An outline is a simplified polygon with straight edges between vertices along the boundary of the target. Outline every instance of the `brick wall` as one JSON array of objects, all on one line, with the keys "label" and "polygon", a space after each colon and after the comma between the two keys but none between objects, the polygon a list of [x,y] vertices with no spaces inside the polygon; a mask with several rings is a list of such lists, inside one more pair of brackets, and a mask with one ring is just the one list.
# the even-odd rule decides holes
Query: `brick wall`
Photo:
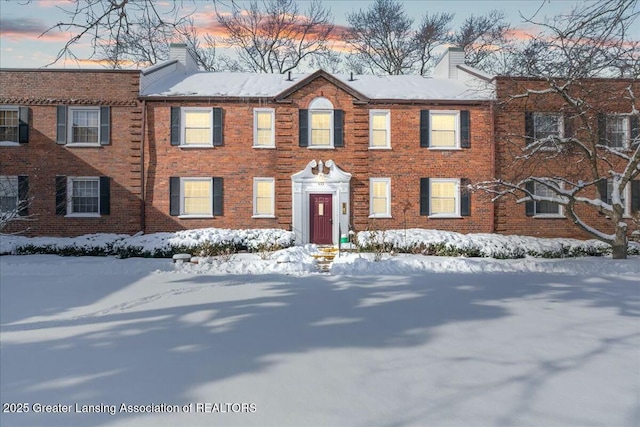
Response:
[{"label": "brick wall", "polygon": [[[0,175],[27,175],[29,179],[30,195],[33,199],[29,212],[29,220],[12,222],[6,232],[24,231],[29,235],[72,236],[98,232],[135,233],[141,229],[140,212],[140,155],[142,112],[138,96],[139,73],[131,71],[6,70],[1,70],[0,105],[27,106],[30,110],[30,133],[29,142],[16,147],[0,147]],[[73,218],[55,214],[55,179],[57,175],[74,176],[110,176],[110,214],[94,218]],[[109,145],[83,148],[56,144],[56,105],[110,106],[111,137]]]}]

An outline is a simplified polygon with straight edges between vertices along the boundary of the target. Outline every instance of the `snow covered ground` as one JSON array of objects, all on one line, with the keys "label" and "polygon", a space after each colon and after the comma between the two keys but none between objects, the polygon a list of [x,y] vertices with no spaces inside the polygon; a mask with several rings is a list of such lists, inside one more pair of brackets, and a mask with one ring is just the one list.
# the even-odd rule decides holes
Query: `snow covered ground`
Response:
[{"label": "snow covered ground", "polygon": [[293,247],[264,260],[257,254],[239,254],[227,259],[208,259],[206,263],[175,265],[165,259],[94,257],[71,258],[52,255],[0,256],[0,393],[2,426],[392,426],[639,426],[640,418],[640,258],[618,261],[605,257],[554,260],[530,258],[507,260],[400,255],[375,262],[370,254],[343,255],[334,263],[330,274],[314,273],[313,247]]}]

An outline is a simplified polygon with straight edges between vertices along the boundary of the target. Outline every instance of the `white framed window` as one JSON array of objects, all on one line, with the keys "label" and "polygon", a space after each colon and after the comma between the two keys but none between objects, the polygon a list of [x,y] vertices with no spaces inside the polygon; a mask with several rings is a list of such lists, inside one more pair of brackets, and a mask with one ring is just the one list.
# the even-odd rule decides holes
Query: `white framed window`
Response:
[{"label": "white framed window", "polygon": [[180,178],[180,217],[213,217],[213,189],[212,178]]},{"label": "white framed window", "polygon": [[429,182],[429,207],[429,217],[460,217],[460,179],[448,179],[432,178]]},{"label": "white framed window", "polygon": [[213,109],[209,108],[183,107],[181,110],[181,121],[182,125],[181,134],[181,145],[188,146],[212,146]]},{"label": "white framed window", "polygon": [[67,177],[67,216],[100,216],[100,181],[99,177]]},{"label": "white framed window", "polygon": [[459,127],[460,119],[460,111],[431,110],[429,114],[430,118],[430,143],[429,147],[439,149],[455,149],[460,148],[460,131]]},{"label": "white framed window", "polygon": [[100,146],[100,107],[69,107],[68,112],[68,133],[67,138],[68,144],[91,145]]},{"label": "white framed window", "polygon": [[370,178],[370,218],[391,218],[391,182],[390,178]]},{"label": "white framed window", "polygon": [[254,139],[253,148],[275,148],[275,110],[272,108],[256,108],[254,111]]},{"label": "white framed window", "polygon": [[0,213],[6,214],[16,212],[19,207],[18,176],[0,176]]},{"label": "white framed window", "polygon": [[369,148],[371,149],[390,148],[390,110],[370,110],[369,114],[370,122],[369,131],[370,141]]},{"label": "white framed window", "polygon": [[559,138],[563,136],[563,116],[559,113],[534,113],[533,118],[533,139],[536,141],[551,137],[555,137]]},{"label": "white framed window", "polygon": [[[622,192],[621,197],[621,201],[624,207],[624,215],[629,217],[631,210],[631,186],[629,182]],[[609,204],[612,204],[613,184],[613,179],[607,179],[606,194],[606,198],[604,201]]]},{"label": "white framed window", "polygon": [[628,148],[630,137],[630,130],[629,117],[622,115],[608,115],[606,118],[606,131],[607,145],[614,148]]},{"label": "white framed window", "polygon": [[[563,217],[563,209],[562,205],[549,201],[533,201],[533,212],[534,216],[543,218],[548,217]],[[538,182],[533,182],[533,192],[536,196],[553,198],[558,196],[547,186]]]},{"label": "white framed window", "polygon": [[309,147],[322,148],[334,148],[334,139],[334,112],[333,105],[328,99],[320,97],[315,99],[310,103],[308,112],[309,116]]},{"label": "white framed window", "polygon": [[253,218],[271,218],[275,216],[275,179],[266,177],[256,177],[253,181]]},{"label": "white framed window", "polygon": [[8,106],[0,106],[0,143],[4,143],[17,144],[19,141],[19,111],[18,107]]}]

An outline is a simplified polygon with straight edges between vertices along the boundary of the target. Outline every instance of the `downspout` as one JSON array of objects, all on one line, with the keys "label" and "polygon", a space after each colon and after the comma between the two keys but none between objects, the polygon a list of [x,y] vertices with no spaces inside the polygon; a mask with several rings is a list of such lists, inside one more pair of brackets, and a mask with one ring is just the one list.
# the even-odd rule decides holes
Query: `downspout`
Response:
[{"label": "downspout", "polygon": [[140,172],[140,187],[141,195],[140,218],[141,231],[144,233],[146,232],[145,216],[146,201],[145,180],[145,151],[146,129],[146,119],[147,115],[146,106],[146,99],[142,99],[142,117],[141,130],[142,134],[140,148],[140,163],[141,167]]},{"label": "downspout", "polygon": [[[495,130],[495,102],[493,99],[490,103],[490,116],[491,124],[490,128],[491,136],[490,140],[491,148],[491,179],[496,179],[496,153]],[[492,202],[490,205],[491,219],[491,233],[496,233],[495,203],[497,202]]]}]

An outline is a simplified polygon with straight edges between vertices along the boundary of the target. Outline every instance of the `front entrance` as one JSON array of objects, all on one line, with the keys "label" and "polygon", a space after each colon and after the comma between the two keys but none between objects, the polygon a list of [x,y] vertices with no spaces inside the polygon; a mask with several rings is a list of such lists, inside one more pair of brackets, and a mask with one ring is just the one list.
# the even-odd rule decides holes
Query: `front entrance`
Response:
[{"label": "front entrance", "polygon": [[309,194],[310,216],[310,242],[317,244],[333,244],[332,233],[333,235],[333,229],[332,225],[333,221],[332,217],[333,213],[332,206],[332,194]]}]

